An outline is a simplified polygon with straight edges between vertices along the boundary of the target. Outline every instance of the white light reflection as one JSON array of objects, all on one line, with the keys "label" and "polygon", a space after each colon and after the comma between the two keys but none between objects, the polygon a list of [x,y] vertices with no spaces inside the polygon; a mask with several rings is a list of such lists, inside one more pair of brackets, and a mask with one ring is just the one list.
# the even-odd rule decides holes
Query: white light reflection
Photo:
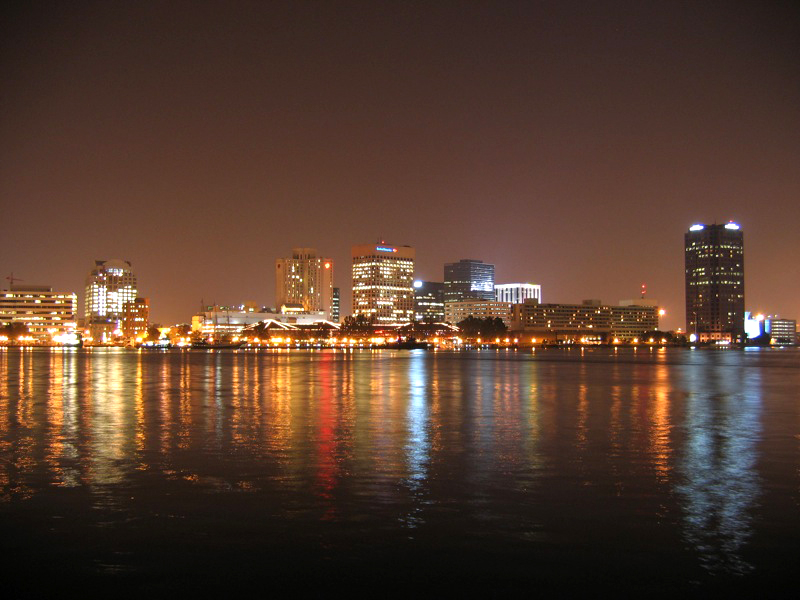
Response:
[{"label": "white light reflection", "polygon": [[425,486],[430,458],[430,444],[428,428],[430,416],[427,389],[427,353],[421,350],[411,351],[408,374],[409,394],[407,409],[407,427],[408,435],[405,450],[408,473],[407,483],[414,501],[414,506],[405,519],[406,525],[411,528],[418,526],[422,521],[420,514],[422,510],[420,503],[426,492]]},{"label": "white light reflection", "polygon": [[759,479],[756,470],[758,441],[761,434],[761,375],[758,369],[741,369],[724,364],[724,356],[713,352],[699,356],[700,361],[686,366],[685,385],[688,392],[685,423],[686,443],[676,466],[682,482],[675,489],[682,498],[685,515],[685,539],[697,550],[702,567],[713,573],[746,573],[753,568],[740,555],[753,530],[752,514],[761,492]]}]

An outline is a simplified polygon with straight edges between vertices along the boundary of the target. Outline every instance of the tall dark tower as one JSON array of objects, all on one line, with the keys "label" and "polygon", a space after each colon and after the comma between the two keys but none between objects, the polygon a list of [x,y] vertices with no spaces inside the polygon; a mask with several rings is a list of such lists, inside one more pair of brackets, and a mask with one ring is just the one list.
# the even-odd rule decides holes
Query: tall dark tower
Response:
[{"label": "tall dark tower", "polygon": [[732,222],[722,225],[693,225],[685,235],[685,274],[687,335],[696,334],[698,341],[742,340],[744,335],[744,281],[743,232],[738,224]]},{"label": "tall dark tower", "polygon": [[494,300],[495,296],[494,287],[494,265],[486,263],[480,260],[463,259],[456,263],[448,263],[444,265],[444,301],[449,302],[475,298],[489,300]]}]

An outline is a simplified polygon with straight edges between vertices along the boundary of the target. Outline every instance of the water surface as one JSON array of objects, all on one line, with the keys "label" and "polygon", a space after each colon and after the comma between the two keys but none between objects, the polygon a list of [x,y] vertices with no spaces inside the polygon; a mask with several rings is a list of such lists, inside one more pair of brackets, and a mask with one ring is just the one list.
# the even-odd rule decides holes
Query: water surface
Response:
[{"label": "water surface", "polygon": [[11,587],[20,597],[77,585],[132,595],[210,590],[270,592],[278,581],[298,594],[322,594],[336,588],[373,588],[383,595],[439,593],[465,587],[484,592],[526,594],[532,590],[615,589],[625,592],[706,592],[721,588],[775,593],[797,583],[793,570],[800,537],[800,353],[796,350],[585,350],[438,352],[414,351],[182,351],[2,349],[0,355],[0,533]]}]

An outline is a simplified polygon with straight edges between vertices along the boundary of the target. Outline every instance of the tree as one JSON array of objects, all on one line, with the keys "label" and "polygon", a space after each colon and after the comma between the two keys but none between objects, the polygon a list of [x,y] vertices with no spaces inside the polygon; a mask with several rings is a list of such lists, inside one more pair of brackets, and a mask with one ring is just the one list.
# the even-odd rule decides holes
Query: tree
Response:
[{"label": "tree", "polygon": [[370,332],[373,328],[375,319],[374,315],[368,317],[362,314],[357,314],[359,315],[345,317],[339,332],[350,334]]},{"label": "tree", "polygon": [[500,318],[496,317],[476,318],[478,317],[470,316],[457,324],[460,330],[468,337],[484,337],[489,338],[503,335],[507,332],[508,328]]},{"label": "tree", "polygon": [[11,322],[0,329],[0,334],[4,335],[10,340],[16,340],[19,336],[30,334],[29,329],[26,324],[19,322]]}]

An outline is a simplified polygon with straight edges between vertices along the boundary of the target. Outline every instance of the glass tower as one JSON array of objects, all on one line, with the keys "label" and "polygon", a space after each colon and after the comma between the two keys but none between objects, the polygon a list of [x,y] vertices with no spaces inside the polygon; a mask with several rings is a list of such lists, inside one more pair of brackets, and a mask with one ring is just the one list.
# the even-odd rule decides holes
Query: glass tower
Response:
[{"label": "glass tower", "polygon": [[687,334],[696,336],[699,341],[738,341],[744,338],[744,281],[743,232],[738,224],[731,222],[726,224],[693,225],[685,235],[685,285]]},{"label": "glass tower", "polygon": [[449,302],[475,298],[489,300],[495,300],[494,283],[495,266],[479,260],[463,259],[458,262],[445,264],[444,269],[444,301]]}]

